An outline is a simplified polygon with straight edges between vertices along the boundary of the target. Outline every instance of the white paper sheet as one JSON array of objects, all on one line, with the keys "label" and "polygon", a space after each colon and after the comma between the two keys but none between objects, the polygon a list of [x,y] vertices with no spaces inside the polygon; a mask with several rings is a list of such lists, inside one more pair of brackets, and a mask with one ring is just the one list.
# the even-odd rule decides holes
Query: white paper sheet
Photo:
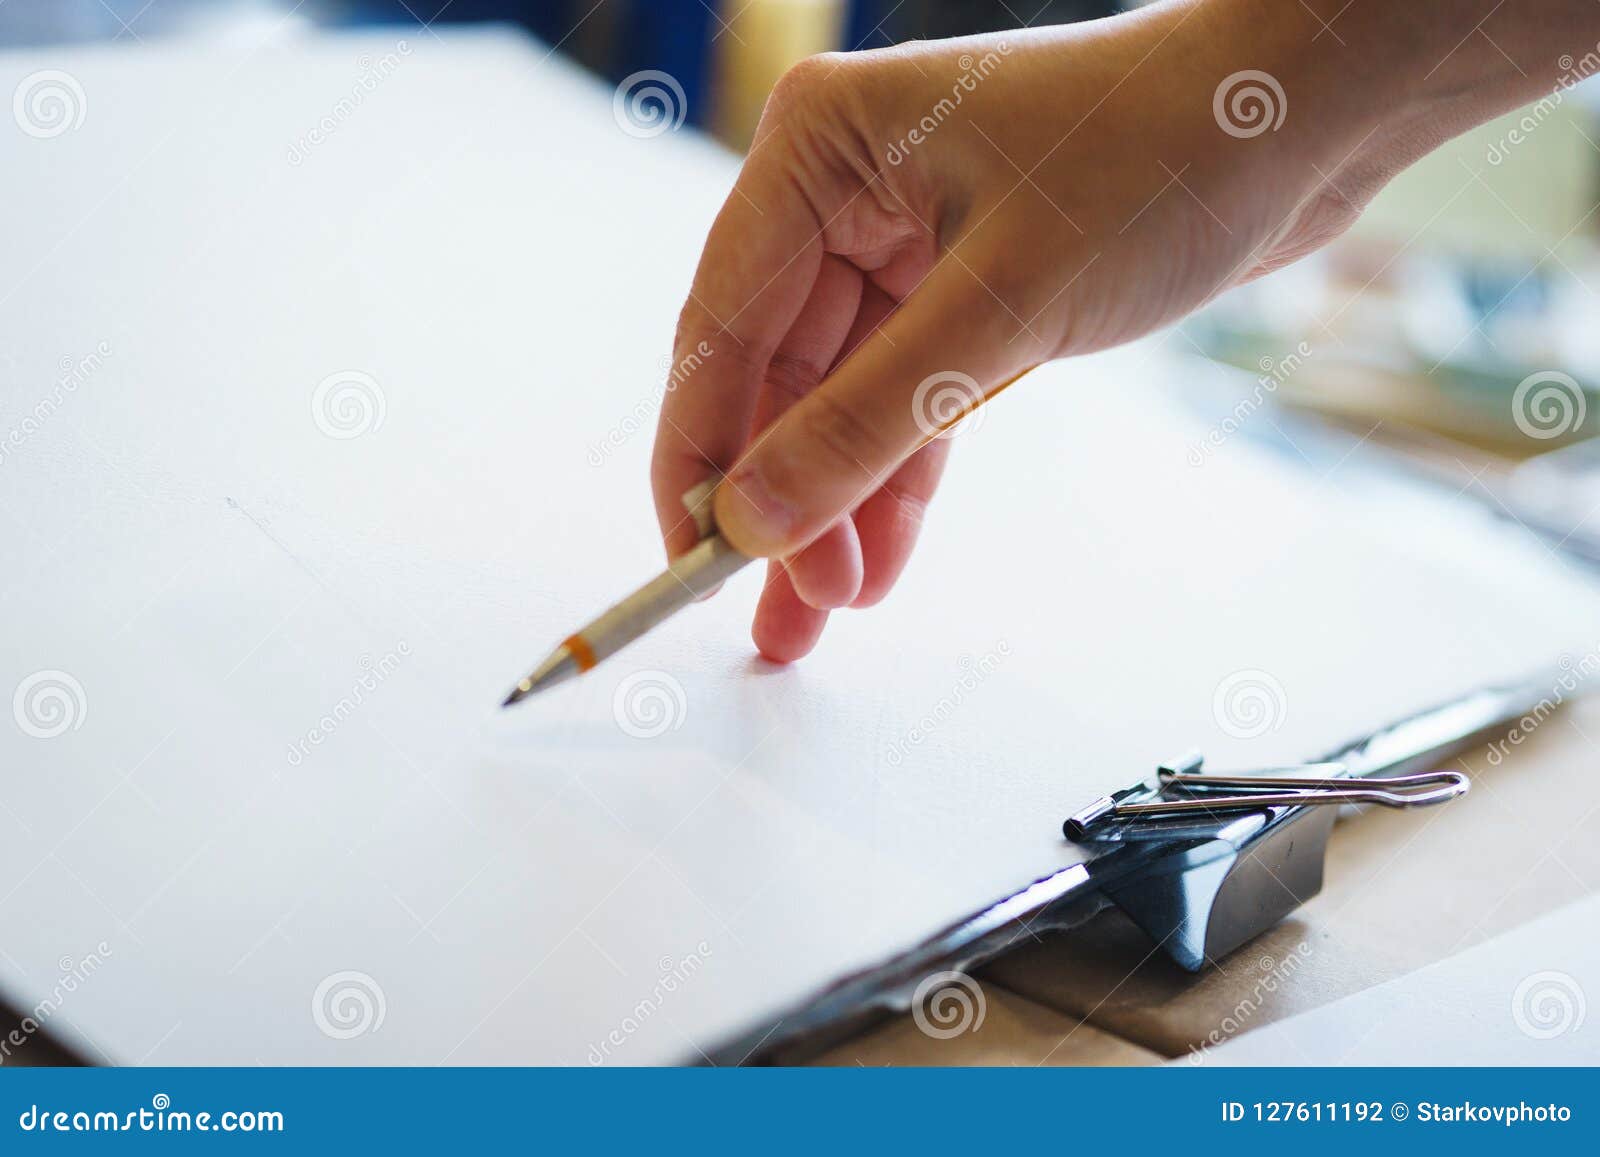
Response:
[{"label": "white paper sheet", "polygon": [[0,690],[26,692],[0,732],[0,984],[12,1005],[29,1010],[92,955],[98,963],[45,1020],[93,1058],[150,1063],[655,1062],[685,1058],[1078,857],[1058,829],[1069,810],[1195,744],[1221,766],[1298,759],[1419,706],[1595,643],[1592,593],[1556,572],[1543,551],[1467,513],[1394,526],[1372,501],[1232,440],[1195,468],[1186,452],[1204,433],[1155,386],[1172,368],[1153,347],[1042,370],[965,434],[918,556],[896,595],[873,612],[837,616],[817,654],[785,671],[756,662],[747,638],[753,571],[579,683],[504,716],[496,708],[509,683],[573,626],[660,567],[645,470],[673,319],[736,160],[685,130],[643,140],[619,131],[609,91],[515,34],[409,34],[289,42],[62,51],[0,57],[0,92],[44,68],[69,72],[88,106],[81,124],[50,138],[0,131],[9,200],[0,224],[1,432],[0,571],[7,618]]}]

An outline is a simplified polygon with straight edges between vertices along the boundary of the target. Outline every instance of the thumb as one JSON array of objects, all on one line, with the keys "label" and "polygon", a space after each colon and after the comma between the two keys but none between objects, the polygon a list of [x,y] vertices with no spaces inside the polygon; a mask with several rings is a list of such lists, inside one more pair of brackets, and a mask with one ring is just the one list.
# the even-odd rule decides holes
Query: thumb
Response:
[{"label": "thumb", "polygon": [[977,281],[965,263],[941,264],[867,340],[822,383],[758,436],[718,487],[715,510],[718,528],[737,549],[750,556],[784,557],[805,546],[876,491],[914,451],[944,433],[1025,368],[1037,362],[1037,344],[1017,337],[1023,328]]}]

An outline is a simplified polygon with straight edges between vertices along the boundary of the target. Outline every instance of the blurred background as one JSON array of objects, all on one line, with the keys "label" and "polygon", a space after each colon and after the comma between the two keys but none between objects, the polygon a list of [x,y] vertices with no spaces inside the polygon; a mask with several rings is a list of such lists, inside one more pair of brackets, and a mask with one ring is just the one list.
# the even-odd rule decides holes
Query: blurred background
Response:
[{"label": "blurred background", "polygon": [[[1199,368],[1187,388],[1223,436],[1271,440],[1315,465],[1319,454],[1349,454],[1335,432],[1527,525],[1564,550],[1600,563],[1600,303],[1600,95],[1591,76],[1600,70],[1599,48],[1578,60],[1562,58],[1563,81],[1548,97],[1448,144],[1390,185],[1349,236],[1306,261],[1220,299],[1169,337]],[[214,35],[261,25],[287,32],[379,24],[434,27],[489,21],[515,23],[614,84],[649,69],[672,77],[665,114],[703,128],[736,150],[746,146],[773,81],[794,61],[821,50],[877,48],[907,40],[1089,19],[1118,11],[1117,0],[303,0],[0,0],[0,48]],[[1190,458],[1201,466],[1210,448],[1198,443]]]}]

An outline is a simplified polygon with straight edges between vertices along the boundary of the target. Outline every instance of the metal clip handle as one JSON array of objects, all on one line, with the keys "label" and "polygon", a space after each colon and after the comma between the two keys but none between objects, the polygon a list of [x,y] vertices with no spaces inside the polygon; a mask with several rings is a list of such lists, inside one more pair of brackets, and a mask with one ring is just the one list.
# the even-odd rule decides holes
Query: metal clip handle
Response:
[{"label": "metal clip handle", "polygon": [[[1381,778],[1353,779],[1343,776],[1343,763],[1310,764],[1288,770],[1304,774],[1271,776],[1235,774],[1198,774],[1199,756],[1192,756],[1158,770],[1160,788],[1177,787],[1187,794],[1179,798],[1150,798],[1148,789],[1141,786],[1103,797],[1071,816],[1063,826],[1069,838],[1081,839],[1093,825],[1107,819],[1130,819],[1255,810],[1277,806],[1338,805],[1364,803],[1400,808],[1436,805],[1461,796],[1470,789],[1470,779],[1458,771],[1437,771]],[[1223,787],[1243,794],[1221,795],[1210,794]]]},{"label": "metal clip handle", "polygon": [[[1174,785],[1202,793],[1204,798],[1119,805],[1134,814],[1158,814],[1164,807],[1185,810],[1249,809],[1267,806],[1369,803],[1398,808],[1429,806],[1449,801],[1468,792],[1471,782],[1464,773],[1444,770],[1391,777],[1356,780],[1339,777],[1262,777],[1223,775],[1161,774],[1162,785]],[[1260,793],[1228,796],[1211,796],[1210,790],[1223,787]]]}]

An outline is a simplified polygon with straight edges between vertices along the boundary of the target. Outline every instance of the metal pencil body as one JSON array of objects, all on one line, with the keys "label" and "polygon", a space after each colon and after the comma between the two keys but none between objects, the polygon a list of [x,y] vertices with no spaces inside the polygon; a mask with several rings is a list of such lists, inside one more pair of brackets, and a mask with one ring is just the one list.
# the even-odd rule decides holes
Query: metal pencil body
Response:
[{"label": "metal pencil body", "polygon": [[732,547],[720,534],[712,533],[669,564],[666,570],[563,641],[540,666],[518,683],[503,705],[513,705],[534,692],[552,687],[594,667],[736,573],[753,560]]},{"label": "metal pencil body", "polygon": [[581,629],[574,637],[586,643],[592,655],[590,666],[610,656],[698,598],[708,593],[752,560],[738,552],[719,534],[713,534],[676,559],[660,575],[617,603]]}]

